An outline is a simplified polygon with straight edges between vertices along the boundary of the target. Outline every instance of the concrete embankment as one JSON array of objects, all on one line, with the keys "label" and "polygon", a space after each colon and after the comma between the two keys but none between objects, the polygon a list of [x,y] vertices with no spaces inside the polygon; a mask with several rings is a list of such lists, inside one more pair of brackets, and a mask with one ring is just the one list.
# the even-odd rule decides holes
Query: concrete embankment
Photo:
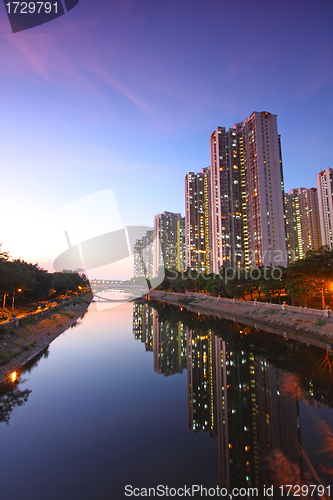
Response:
[{"label": "concrete embankment", "polygon": [[184,308],[192,312],[210,315],[249,325],[304,342],[333,351],[333,319],[331,311],[320,311],[281,305],[265,303],[258,303],[247,301],[220,298],[198,293],[178,293],[158,291],[153,290],[145,298]]},{"label": "concrete embankment", "polygon": [[3,329],[0,335],[0,384],[14,372],[16,372],[48,346],[54,340],[76,322],[86,311],[92,299],[92,295],[85,295],[85,296],[75,299],[68,303],[64,304],[49,312],[43,312],[48,316],[31,317],[27,318],[25,322],[21,322],[19,326],[15,328],[13,323],[12,328]]}]

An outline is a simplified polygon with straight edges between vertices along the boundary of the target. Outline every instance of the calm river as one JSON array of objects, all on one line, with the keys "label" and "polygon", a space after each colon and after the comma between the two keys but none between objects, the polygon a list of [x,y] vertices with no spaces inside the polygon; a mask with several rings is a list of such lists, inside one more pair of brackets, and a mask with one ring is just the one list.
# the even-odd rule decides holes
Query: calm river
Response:
[{"label": "calm river", "polygon": [[[175,498],[190,497],[221,497],[225,491],[233,492],[232,498],[252,498],[256,490],[259,498],[271,498],[269,487],[275,483],[274,498],[281,498],[280,485],[305,485],[299,494],[303,498],[328,498],[333,494],[333,357],[328,351],[237,323],[199,316],[173,307],[136,302],[98,311],[94,303],[74,328],[69,329],[13,380],[0,387],[0,499],[8,500],[88,500],[137,498],[136,494],[153,496],[153,488],[162,495]],[[293,489],[288,496],[295,496],[299,490]]]}]

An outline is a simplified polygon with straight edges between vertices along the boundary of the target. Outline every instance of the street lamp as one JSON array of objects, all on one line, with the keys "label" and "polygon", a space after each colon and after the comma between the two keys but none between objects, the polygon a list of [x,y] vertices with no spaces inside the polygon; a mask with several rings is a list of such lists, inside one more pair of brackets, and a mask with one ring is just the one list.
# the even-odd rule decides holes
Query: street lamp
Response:
[{"label": "street lamp", "polygon": [[[12,311],[14,311],[15,294],[15,289],[13,292],[12,305]],[[17,291],[20,292],[23,290],[19,288]]]}]

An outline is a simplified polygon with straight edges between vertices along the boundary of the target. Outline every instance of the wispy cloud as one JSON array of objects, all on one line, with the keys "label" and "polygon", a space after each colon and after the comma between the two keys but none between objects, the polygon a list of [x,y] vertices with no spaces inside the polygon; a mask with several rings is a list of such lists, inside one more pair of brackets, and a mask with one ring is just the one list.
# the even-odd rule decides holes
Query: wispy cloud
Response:
[{"label": "wispy cloud", "polygon": [[95,60],[91,60],[86,62],[86,66],[89,71],[99,80],[104,82],[108,84],[132,102],[136,106],[143,111],[151,115],[153,112],[152,108],[146,102],[136,95],[119,80],[112,76],[105,66],[103,66]]},{"label": "wispy cloud", "polygon": [[0,167],[1,167],[14,174],[18,176],[29,183],[50,194],[54,194],[48,190],[41,186],[37,183],[30,179],[24,176],[18,172],[10,168],[5,165],[0,163]]},{"label": "wispy cloud", "polygon": [[[135,83],[128,84],[125,79],[117,75],[116,54],[113,62],[109,60],[111,55],[106,51],[98,51],[93,39],[89,40],[89,31],[86,35],[86,47],[79,46],[73,34],[73,25],[70,31],[66,29],[66,20],[62,27],[63,36],[61,40],[55,32],[34,32],[34,36],[28,32],[19,34],[5,34],[0,37],[0,60],[2,67],[1,72],[4,78],[8,73],[12,79],[14,75],[27,80],[37,81],[38,86],[42,84],[59,86],[65,84],[68,89],[73,90],[88,91],[96,96],[101,96],[102,92],[100,87],[100,83],[106,83],[142,111],[149,114],[153,113],[152,107],[133,90]],[[78,25],[77,30],[82,32],[85,27]]]}]

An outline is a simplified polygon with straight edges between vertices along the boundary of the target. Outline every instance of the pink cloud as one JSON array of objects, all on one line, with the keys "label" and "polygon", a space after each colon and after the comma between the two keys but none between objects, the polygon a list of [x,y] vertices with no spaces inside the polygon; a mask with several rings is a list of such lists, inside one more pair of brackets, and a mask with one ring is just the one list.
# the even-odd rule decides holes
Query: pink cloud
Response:
[{"label": "pink cloud", "polygon": [[[82,91],[84,89],[89,91],[96,96],[101,94],[99,83],[106,83],[131,102],[138,108],[148,114],[152,114],[152,108],[119,78],[112,74],[108,67],[110,67],[110,55],[106,52],[99,52],[87,33],[85,37],[86,47],[78,46],[76,35],[80,35],[82,40],[82,30],[88,28],[82,22],[75,25],[64,20],[61,31],[63,37],[59,39],[58,33],[38,31],[4,35],[0,41],[0,57],[3,79],[6,75],[6,68],[8,68],[11,79],[14,74],[22,78],[37,81],[39,86],[42,82],[55,85],[65,84],[73,89]],[[116,73],[117,69],[112,72]]]}]

